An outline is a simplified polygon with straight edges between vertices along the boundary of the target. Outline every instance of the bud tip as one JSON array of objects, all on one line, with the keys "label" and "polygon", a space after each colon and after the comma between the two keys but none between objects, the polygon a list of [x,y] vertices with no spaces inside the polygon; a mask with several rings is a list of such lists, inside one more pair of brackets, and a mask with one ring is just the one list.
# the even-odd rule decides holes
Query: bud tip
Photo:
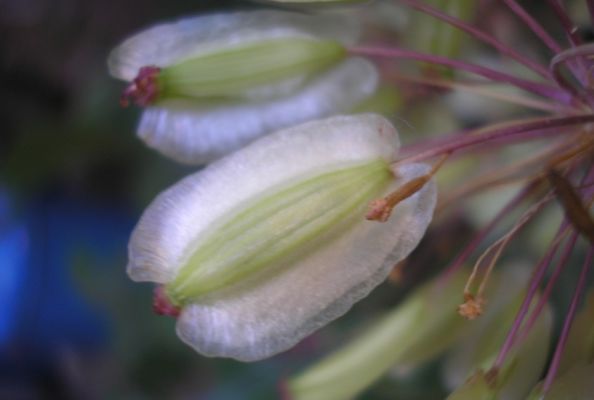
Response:
[{"label": "bud tip", "polygon": [[167,296],[165,292],[164,286],[160,285],[154,289],[153,306],[153,310],[156,314],[161,315],[170,316],[176,318],[180,315],[181,309],[173,304],[171,302]]},{"label": "bud tip", "polygon": [[144,107],[152,104],[157,99],[159,90],[157,79],[160,72],[160,68],[153,66],[145,66],[140,69],[137,76],[124,90],[120,98],[120,104],[123,108],[129,106],[131,98],[138,106]]}]

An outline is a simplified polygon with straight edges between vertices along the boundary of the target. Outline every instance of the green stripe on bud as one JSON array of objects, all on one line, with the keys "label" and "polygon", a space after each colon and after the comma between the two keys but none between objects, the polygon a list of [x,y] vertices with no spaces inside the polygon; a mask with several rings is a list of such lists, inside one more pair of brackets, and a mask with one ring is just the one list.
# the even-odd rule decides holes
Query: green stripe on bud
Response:
[{"label": "green stripe on bud", "polygon": [[263,271],[269,271],[291,257],[305,253],[313,247],[329,241],[349,225],[361,217],[368,201],[381,194],[393,179],[387,163],[382,159],[361,165],[347,167],[304,179],[287,186],[270,190],[214,226],[206,237],[198,238],[193,252],[172,282],[167,285],[167,293],[173,303],[182,305],[208,293],[226,287]]},{"label": "green stripe on bud", "polygon": [[162,69],[158,78],[159,100],[170,98],[214,99],[239,98],[244,90],[297,76],[310,75],[325,69],[344,59],[346,52],[345,48],[337,41],[300,38],[291,38],[265,41],[201,55],[197,57],[188,59]]}]

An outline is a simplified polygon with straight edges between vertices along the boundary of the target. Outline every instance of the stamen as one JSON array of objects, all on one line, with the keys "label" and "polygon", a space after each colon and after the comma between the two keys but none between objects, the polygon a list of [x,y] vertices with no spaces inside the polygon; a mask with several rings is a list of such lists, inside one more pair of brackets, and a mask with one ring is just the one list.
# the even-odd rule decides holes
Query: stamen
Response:
[{"label": "stamen", "polygon": [[[525,135],[531,132],[535,134],[535,139],[539,139],[549,135],[558,135],[560,130],[552,128],[567,127],[584,124],[590,122],[594,122],[594,114],[586,114],[566,117],[552,117],[538,118],[501,123],[494,124],[478,130],[470,131],[463,135],[455,135],[449,140],[439,143],[432,148],[422,151],[399,160],[398,163],[422,161],[445,153],[452,153],[457,152],[469,147],[490,143],[497,141],[497,145],[507,144],[512,143],[516,136]],[[569,135],[572,132],[568,132],[563,135]]]},{"label": "stamen", "polygon": [[457,256],[447,269],[443,276],[444,280],[453,275],[463,264],[473,252],[477,249],[480,244],[502,219],[513,210],[528,197],[532,195],[540,185],[540,181],[533,181],[516,194],[516,196],[505,205],[497,214],[474,238]]},{"label": "stamen", "polygon": [[584,263],[581,270],[576,289],[575,289],[567,315],[565,319],[561,334],[556,347],[555,352],[548,371],[544,382],[542,392],[546,393],[552,384],[557,372],[566,343],[568,338],[572,323],[574,319],[577,308],[579,302],[587,280],[587,276],[591,268],[594,252],[594,247],[590,247]]},{"label": "stamen", "polygon": [[408,82],[416,84],[424,85],[471,93],[476,95],[494,99],[512,104],[547,112],[554,112],[552,113],[563,112],[570,113],[575,111],[572,107],[568,107],[548,101],[522,95],[503,93],[493,90],[492,85],[481,82],[465,82],[425,76],[419,76],[405,75],[390,71],[386,71],[387,77],[399,82]]},{"label": "stamen", "polygon": [[567,265],[570,256],[577,241],[578,235],[574,231],[562,252],[559,261],[558,259],[557,265],[548,281],[546,286],[542,293],[534,310],[532,311],[521,336],[522,340],[526,336],[538,318],[545,306],[548,302],[553,288],[559,277]]},{"label": "stamen", "polygon": [[535,19],[528,13],[514,0],[503,0],[509,8],[513,11],[515,15],[519,17],[540,40],[551,50],[556,53],[562,51],[561,47],[559,45]]},{"label": "stamen", "polygon": [[127,107],[130,103],[130,99],[137,105],[143,107],[150,105],[156,100],[159,94],[158,76],[160,72],[160,67],[152,66],[141,67],[137,76],[124,90],[120,98],[120,105],[123,107]]},{"label": "stamen", "polygon": [[160,285],[154,289],[153,306],[153,310],[156,314],[161,315],[170,316],[176,318],[180,315],[181,309],[178,307],[172,304],[164,290],[164,286]]},{"label": "stamen", "polygon": [[[475,264],[464,289],[464,298],[465,302],[459,307],[460,314],[470,319],[475,318],[482,313],[482,307],[485,303],[484,294],[493,269],[496,263],[500,257],[504,248],[508,245],[512,238],[546,205],[546,203],[552,199],[552,195],[550,192],[548,195],[528,209],[510,231],[490,246],[479,258]],[[488,256],[491,256],[485,273],[482,279],[475,298],[471,293],[470,289],[477,275],[479,267]],[[478,307],[480,312],[475,315],[471,314],[471,318],[462,313],[468,309],[472,310]],[[492,251],[496,251],[492,257]]]},{"label": "stamen", "polygon": [[527,58],[508,46],[500,42],[490,35],[482,31],[460,19],[454,17],[443,12],[438,9],[414,0],[400,0],[404,3],[411,7],[428,15],[430,15],[447,23],[471,35],[476,39],[488,44],[499,51],[503,55],[505,55],[511,58],[547,79],[550,77],[549,72],[539,64]]},{"label": "stamen", "polygon": [[475,297],[470,293],[465,290],[464,295],[464,303],[458,306],[458,313],[465,318],[469,320],[473,320],[482,315],[484,308],[485,303],[485,299],[481,296]]},{"label": "stamen", "polygon": [[564,210],[566,216],[573,226],[594,245],[594,222],[588,210],[584,205],[580,197],[569,182],[560,174],[556,171],[552,169],[548,173],[548,178],[554,190],[556,195]]},{"label": "stamen", "polygon": [[562,88],[548,84],[522,78],[490,68],[475,64],[437,55],[427,54],[411,50],[394,47],[368,46],[370,47],[358,47],[350,48],[349,52],[354,55],[372,57],[395,59],[406,59],[430,63],[464,71],[486,78],[492,81],[507,83],[534,94],[545,97],[563,104],[571,104],[573,97]]},{"label": "stamen", "polygon": [[386,222],[389,218],[394,207],[420,190],[433,176],[443,164],[449,155],[450,154],[444,154],[440,160],[434,164],[430,172],[422,176],[413,179],[405,183],[393,192],[384,198],[376,199],[370,202],[368,206],[368,211],[366,215],[366,219],[381,222]]},{"label": "stamen", "polygon": [[560,243],[559,238],[563,236],[568,224],[565,222],[560,226],[553,242],[535,269],[532,275],[527,293],[518,311],[511,327],[496,359],[493,365],[492,369],[499,369],[502,365],[508,353],[514,345],[517,333],[521,326],[528,311],[534,297],[554,256],[556,253]]}]

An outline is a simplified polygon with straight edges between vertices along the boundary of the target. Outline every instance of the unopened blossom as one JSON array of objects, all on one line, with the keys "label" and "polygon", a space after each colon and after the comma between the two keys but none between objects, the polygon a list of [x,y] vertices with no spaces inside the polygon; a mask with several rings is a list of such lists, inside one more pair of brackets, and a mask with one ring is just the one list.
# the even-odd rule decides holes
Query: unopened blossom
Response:
[{"label": "unopened blossom", "polygon": [[149,146],[178,161],[190,164],[201,164],[209,162],[252,141],[263,134],[309,120],[350,111],[375,92],[378,82],[378,73],[372,64],[360,58],[347,57],[346,47],[352,45],[358,37],[358,24],[351,18],[335,14],[313,15],[276,11],[252,11],[194,17],[156,26],[129,38],[113,51],[108,62],[112,76],[131,82],[122,97],[123,105],[133,101],[145,108],[136,132]]},{"label": "unopened blossom", "polygon": [[396,262],[402,260],[418,243],[431,219],[436,197],[434,184],[430,181],[395,207],[389,220],[383,223],[366,220],[365,215],[369,202],[428,172],[429,168],[419,163],[390,167],[400,148],[397,132],[385,118],[370,114],[354,116],[340,116],[308,123],[271,134],[187,177],[158,196],[145,212],[133,233],[129,247],[128,273],[135,281],[152,281],[161,285],[156,305],[171,315],[178,315],[177,332],[182,340],[204,355],[230,357],[246,361],[259,360],[287,349],[309,334],[342,314],[384,280]]}]

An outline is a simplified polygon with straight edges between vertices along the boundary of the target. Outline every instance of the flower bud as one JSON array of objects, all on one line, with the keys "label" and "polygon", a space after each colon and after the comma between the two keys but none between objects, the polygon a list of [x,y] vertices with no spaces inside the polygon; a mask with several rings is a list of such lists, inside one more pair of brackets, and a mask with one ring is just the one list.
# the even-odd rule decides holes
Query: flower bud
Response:
[{"label": "flower bud", "polygon": [[359,103],[373,94],[377,86],[378,74],[374,67],[362,58],[346,58],[346,47],[354,42],[358,35],[358,25],[350,18],[333,14],[313,15],[275,11],[254,11],[196,17],[154,27],[128,39],[111,53],[108,63],[113,76],[131,82],[121,98],[124,106],[131,100],[146,108],[137,132],[151,147],[178,161],[191,164],[203,164],[234,150],[268,132],[312,119],[350,111]]},{"label": "flower bud", "polygon": [[380,223],[364,220],[365,210],[369,201],[428,171],[425,165],[409,164],[394,171],[389,167],[399,147],[397,132],[385,119],[370,114],[349,117],[343,116],[308,123],[270,135],[184,179],[160,195],[147,209],[133,233],[130,243],[128,273],[134,280],[156,282],[164,285],[164,297],[180,310],[177,331],[182,340],[204,355],[231,357],[246,361],[262,359],[289,348],[310,333],[346,312],[352,305],[385,279],[394,264],[404,258],[416,246],[431,218],[435,200],[435,188],[431,182],[397,206],[388,222]]}]

